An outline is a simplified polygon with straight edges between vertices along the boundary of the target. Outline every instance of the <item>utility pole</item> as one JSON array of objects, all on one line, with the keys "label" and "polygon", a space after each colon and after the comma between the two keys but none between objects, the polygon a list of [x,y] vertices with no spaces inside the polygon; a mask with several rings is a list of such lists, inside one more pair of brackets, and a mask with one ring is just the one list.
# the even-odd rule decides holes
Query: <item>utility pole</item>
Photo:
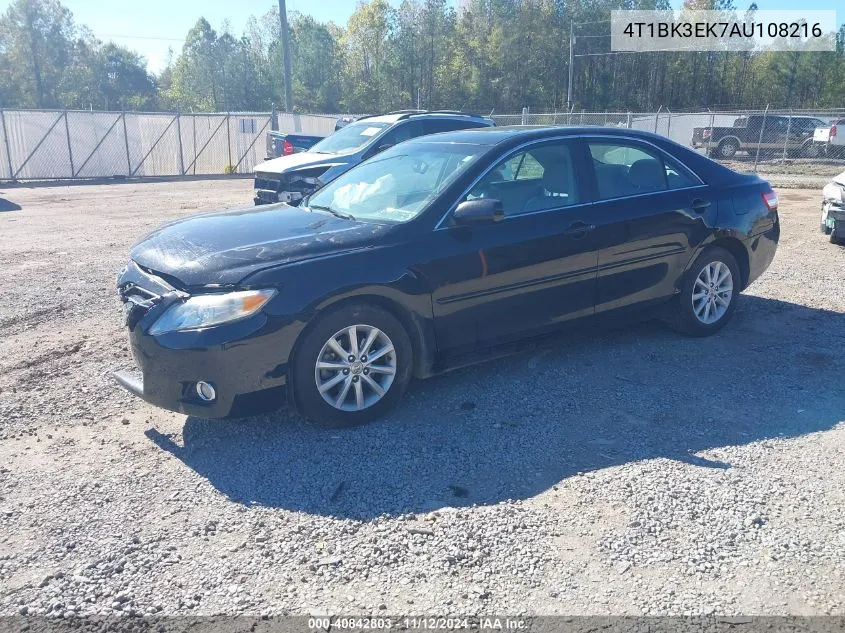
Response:
[{"label": "utility pole", "polygon": [[571,110],[573,82],[573,56],[574,34],[574,24],[571,20],[570,25],[569,52],[568,81],[567,100],[567,111]]},{"label": "utility pole", "polygon": [[279,0],[279,7],[283,60],[285,100],[285,112],[293,112],[293,99],[292,90],[291,67],[290,40],[286,9],[286,4],[285,0]]}]

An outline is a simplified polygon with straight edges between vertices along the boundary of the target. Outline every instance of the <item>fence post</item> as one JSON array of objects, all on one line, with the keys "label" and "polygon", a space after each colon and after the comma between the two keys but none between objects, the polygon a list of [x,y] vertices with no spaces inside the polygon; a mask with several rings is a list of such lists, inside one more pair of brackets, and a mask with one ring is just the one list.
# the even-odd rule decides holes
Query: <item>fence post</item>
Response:
[{"label": "fence post", "polygon": [[764,112],[763,119],[759,136],[758,141],[757,150],[755,155],[755,159],[753,168],[753,172],[756,174],[760,151],[760,146],[762,143],[763,136],[765,128],[769,106],[768,103]]},{"label": "fence post", "polygon": [[181,123],[180,114],[177,110],[176,116],[177,130],[178,145],[179,157],[179,167],[180,175],[184,175],[184,165],[183,150],[181,130]]},{"label": "fence post", "polygon": [[227,168],[231,166],[232,163],[231,158],[231,143],[230,120],[230,113],[227,112],[226,118],[227,132],[227,149],[228,157]]},{"label": "fence post", "polygon": [[706,151],[709,156],[711,152],[712,133],[714,127],[715,117],[715,112],[711,112],[710,121],[710,134],[707,139],[706,147]]},{"label": "fence post", "polygon": [[8,164],[9,176],[10,180],[14,182],[16,180],[14,174],[11,158],[10,146],[9,142],[8,133],[5,120],[4,110],[0,107],[0,121],[2,125],[5,149]]},{"label": "fence post", "polygon": [[523,107],[522,111],[521,124],[522,125],[527,125],[528,108],[527,107]]},{"label": "fence post", "polygon": [[632,127],[632,114],[629,110],[627,113],[626,124],[627,129],[631,129]]},{"label": "fence post", "polygon": [[68,113],[66,109],[64,112],[64,118],[65,122],[66,132],[67,145],[70,163],[71,173],[71,178],[75,177],[75,172],[73,162],[73,155],[71,145],[71,140],[69,128],[68,117]]},{"label": "fence post", "polygon": [[197,151],[196,130],[196,114],[192,113],[193,140],[193,146],[194,158],[192,162],[193,168],[193,175],[196,175],[196,165],[198,157]]},{"label": "fence post", "polygon": [[659,115],[662,109],[662,104],[655,115],[654,133],[656,134],[657,132],[658,127]]},{"label": "fence post", "polygon": [[666,136],[667,138],[671,138],[671,125],[672,115],[671,111],[667,108],[668,115],[667,124],[667,129]]},{"label": "fence post", "polygon": [[130,154],[130,150],[128,140],[128,134],[126,120],[126,114],[125,109],[122,113],[125,148],[127,164],[127,177],[131,177],[132,173]]},{"label": "fence post", "polygon": [[785,162],[787,154],[787,147],[789,139],[791,128],[791,121],[793,113],[791,109],[790,111],[787,128],[786,135],[784,141],[784,146],[782,160]]}]

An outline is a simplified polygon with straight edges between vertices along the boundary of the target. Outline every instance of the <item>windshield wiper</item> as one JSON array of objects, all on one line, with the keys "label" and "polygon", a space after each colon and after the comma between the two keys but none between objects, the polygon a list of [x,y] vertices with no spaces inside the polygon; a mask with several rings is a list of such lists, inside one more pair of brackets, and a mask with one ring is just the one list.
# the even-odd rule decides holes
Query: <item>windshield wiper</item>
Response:
[{"label": "windshield wiper", "polygon": [[326,211],[342,219],[351,220],[355,220],[354,216],[350,214],[335,210],[327,206],[321,205],[308,205],[308,208]]}]

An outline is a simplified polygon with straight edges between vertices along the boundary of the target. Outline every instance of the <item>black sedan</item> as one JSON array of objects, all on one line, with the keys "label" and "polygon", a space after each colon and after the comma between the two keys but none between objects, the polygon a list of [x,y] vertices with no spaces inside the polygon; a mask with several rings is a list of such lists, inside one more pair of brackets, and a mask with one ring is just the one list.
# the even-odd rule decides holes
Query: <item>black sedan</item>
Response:
[{"label": "black sedan", "polygon": [[774,256],[780,232],[776,193],[756,175],[738,174],[679,144],[650,133],[604,128],[519,128],[469,130],[424,137],[402,143],[344,174],[294,207],[283,204],[196,216],[168,224],[137,243],[118,281],[134,356],[143,374],[115,373],[118,382],[144,399],[161,407],[203,417],[225,417],[290,403],[313,420],[341,424],[362,422],[382,415],[398,402],[412,377],[423,378],[476,357],[481,351],[587,319],[659,315],[683,332],[700,337],[717,332],[732,317],[739,293],[767,269]]}]

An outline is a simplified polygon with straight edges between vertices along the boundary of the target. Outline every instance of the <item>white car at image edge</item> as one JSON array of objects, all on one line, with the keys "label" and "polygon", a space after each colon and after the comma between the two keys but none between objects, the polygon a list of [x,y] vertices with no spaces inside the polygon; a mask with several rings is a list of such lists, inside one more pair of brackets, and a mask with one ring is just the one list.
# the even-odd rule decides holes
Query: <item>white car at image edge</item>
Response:
[{"label": "white car at image edge", "polygon": [[823,233],[829,235],[831,243],[845,243],[845,172],[842,172],[823,188],[822,192],[823,196],[820,228]]}]

